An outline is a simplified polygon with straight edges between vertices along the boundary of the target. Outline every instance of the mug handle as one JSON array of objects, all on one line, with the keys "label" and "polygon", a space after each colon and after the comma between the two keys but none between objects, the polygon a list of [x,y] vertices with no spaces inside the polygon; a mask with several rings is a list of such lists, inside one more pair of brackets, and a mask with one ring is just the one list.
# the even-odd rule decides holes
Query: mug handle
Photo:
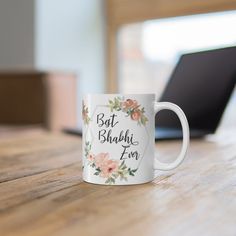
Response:
[{"label": "mug handle", "polygon": [[179,119],[180,120],[183,132],[183,138],[182,147],[180,152],[178,156],[174,162],[170,163],[166,163],[160,162],[155,156],[154,169],[157,170],[171,170],[177,167],[183,162],[184,158],[185,158],[189,143],[189,127],[187,119],[184,113],[180,107],[172,103],[166,102],[155,102],[154,105],[155,116],[160,110],[162,110],[166,109],[175,112]]}]

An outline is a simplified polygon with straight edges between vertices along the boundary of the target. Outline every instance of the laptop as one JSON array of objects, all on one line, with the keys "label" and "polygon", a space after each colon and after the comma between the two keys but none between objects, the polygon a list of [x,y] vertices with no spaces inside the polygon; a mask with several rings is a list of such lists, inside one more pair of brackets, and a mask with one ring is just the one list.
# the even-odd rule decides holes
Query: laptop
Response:
[{"label": "laptop", "polygon": [[[236,47],[227,47],[229,48],[224,48],[185,54],[181,56],[159,101],[173,102],[182,108],[188,120],[190,128],[190,134],[191,138],[198,138],[214,133],[218,125],[235,86],[236,78]],[[182,138],[181,126],[177,117],[173,112],[166,110],[159,112],[155,119],[156,127],[155,136],[156,140],[175,139]]]}]

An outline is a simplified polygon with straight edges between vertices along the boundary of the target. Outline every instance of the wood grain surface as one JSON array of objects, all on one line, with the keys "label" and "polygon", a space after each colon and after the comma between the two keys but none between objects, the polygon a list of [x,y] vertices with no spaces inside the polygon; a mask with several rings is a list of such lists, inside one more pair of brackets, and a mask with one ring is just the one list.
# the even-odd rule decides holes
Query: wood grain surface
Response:
[{"label": "wood grain surface", "polygon": [[[105,235],[146,235],[225,235],[236,236],[236,142],[235,131],[223,135],[210,137],[206,140],[192,141],[187,160],[178,168],[172,171],[164,172],[157,172],[157,178],[152,182],[147,184],[132,186],[101,186],[86,183],[82,181],[81,164],[81,140],[77,137],[62,135],[53,135],[49,133],[27,133],[0,140],[0,236],[14,235],[25,236],[66,235],[70,236]],[[158,142],[157,147],[157,154],[161,160],[171,161],[180,149],[180,141]]]}]

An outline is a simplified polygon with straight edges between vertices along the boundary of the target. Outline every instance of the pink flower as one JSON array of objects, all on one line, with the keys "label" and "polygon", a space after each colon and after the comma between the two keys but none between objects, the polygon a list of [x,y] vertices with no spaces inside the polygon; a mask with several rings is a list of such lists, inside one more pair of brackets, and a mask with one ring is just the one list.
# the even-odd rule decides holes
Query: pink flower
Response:
[{"label": "pink flower", "polygon": [[131,114],[131,119],[137,121],[140,119],[141,115],[141,111],[139,110],[134,110]]},{"label": "pink flower", "polygon": [[122,103],[123,108],[126,109],[130,109],[134,108],[138,106],[138,104],[136,100],[128,99],[126,101]]},{"label": "pink flower", "polygon": [[102,167],[102,166],[106,165],[106,163],[109,159],[109,154],[107,153],[101,153],[97,154],[94,158],[96,167],[101,169]]},{"label": "pink flower", "polygon": [[118,169],[119,164],[118,161],[112,160],[108,160],[108,162],[107,160],[101,168],[101,171],[100,176],[106,178],[110,177],[112,173],[116,172]]},{"label": "pink flower", "polygon": [[88,161],[90,162],[94,162],[94,160],[95,156],[93,154],[89,154],[87,157]]}]

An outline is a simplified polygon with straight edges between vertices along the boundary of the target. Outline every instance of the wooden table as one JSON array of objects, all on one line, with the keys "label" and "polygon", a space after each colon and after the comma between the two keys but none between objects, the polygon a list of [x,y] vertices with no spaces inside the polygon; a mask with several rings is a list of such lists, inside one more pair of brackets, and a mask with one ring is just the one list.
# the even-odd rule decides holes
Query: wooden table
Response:
[{"label": "wooden table", "polygon": [[[236,235],[236,138],[233,133],[203,141],[192,141],[187,160],[176,170],[165,172],[157,172],[157,178],[152,182],[147,184],[132,186],[101,186],[89,184],[82,181],[81,174],[81,140],[77,137],[38,132],[23,134],[0,139],[0,236],[15,235],[33,236],[40,235],[65,235],[72,236],[103,235],[130,235],[155,235],[218,235],[223,236]],[[157,154],[164,159],[171,159],[179,149],[180,143],[176,142],[158,142],[157,147]]]}]

